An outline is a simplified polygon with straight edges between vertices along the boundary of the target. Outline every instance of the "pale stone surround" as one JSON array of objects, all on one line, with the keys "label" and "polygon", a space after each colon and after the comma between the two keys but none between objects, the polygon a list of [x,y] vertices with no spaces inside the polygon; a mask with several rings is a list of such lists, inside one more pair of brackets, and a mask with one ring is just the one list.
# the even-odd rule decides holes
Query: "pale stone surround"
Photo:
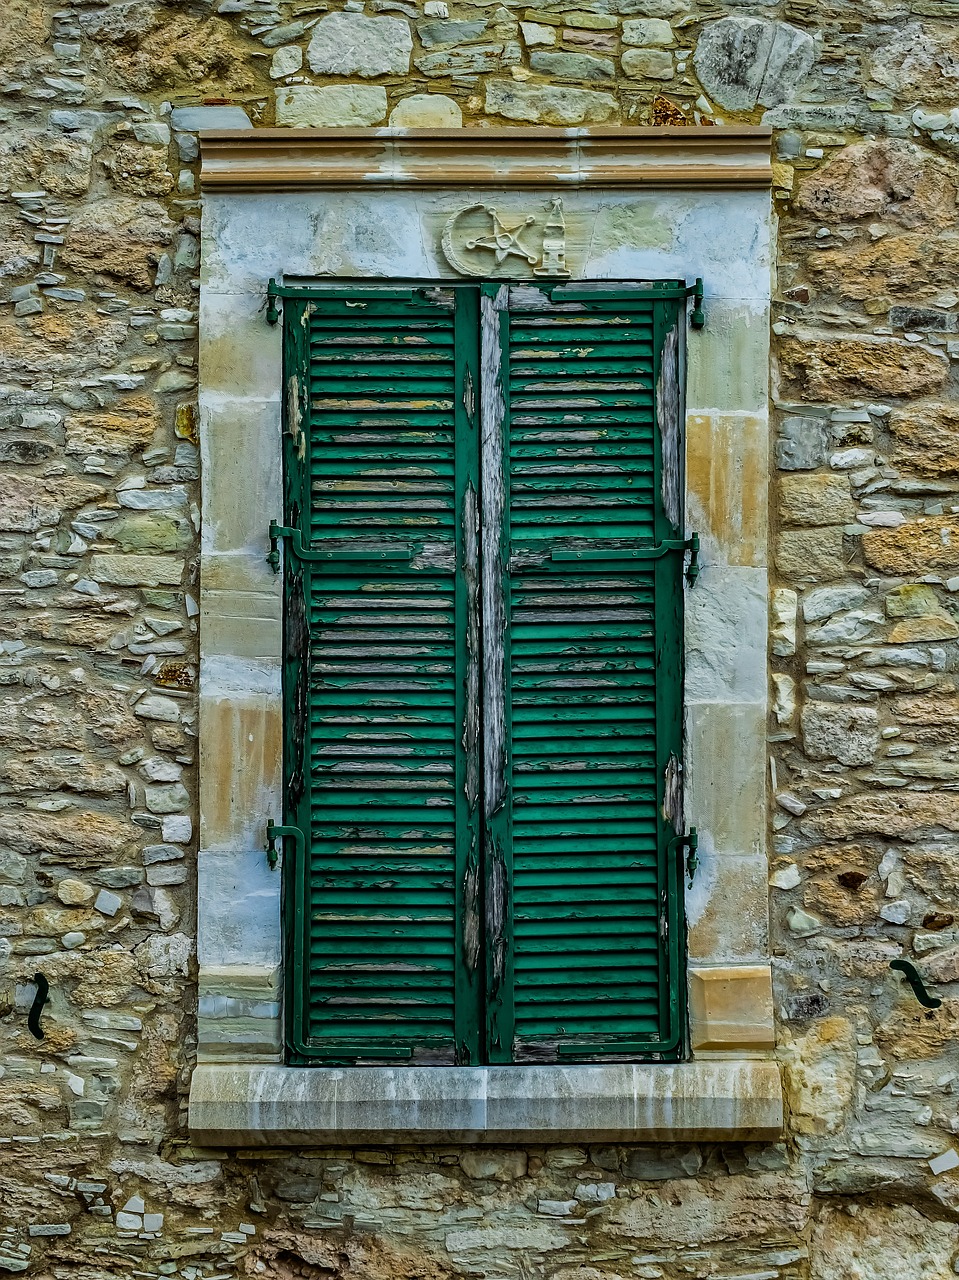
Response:
[{"label": "pale stone surround", "polygon": [[[463,190],[464,162],[442,186],[449,146],[436,147],[436,136],[366,130],[346,136],[340,152],[285,134],[209,135],[211,178],[204,197],[200,324],[200,400],[203,477],[200,729],[199,977],[200,991],[199,1065],[194,1081],[191,1122],[198,1132],[223,1131],[205,1108],[253,1085],[250,1074],[217,1075],[231,1065],[282,1061],[280,874],[268,868],[264,850],[266,820],[281,817],[281,583],[266,563],[268,521],[281,515],[281,327],[265,323],[267,281],[458,279],[441,252],[441,233],[451,213],[480,199],[516,223],[562,196],[566,221],[566,255],[573,279],[637,280],[703,277],[707,325],[687,340],[687,528],[700,534],[702,574],[687,596],[686,741],[686,822],[698,828],[700,868],[688,896],[691,1038],[704,1097],[713,1090],[705,1060],[769,1056],[774,1040],[768,946],[766,828],[768,367],[771,221],[766,130],[736,130],[742,154],[717,130],[616,130],[616,179],[603,186],[604,164],[590,161],[589,131],[531,131],[517,185],[504,164],[498,184]],[[298,1096],[303,1069],[273,1068],[255,1087]],[[264,190],[271,146],[279,173],[295,159],[302,178],[283,194]],[[632,134],[638,172],[654,150],[664,179],[625,181]],[[342,155],[363,154],[366,181],[344,190]],[[739,1087],[769,1095],[765,1073],[742,1072]],[[478,173],[496,149],[497,130],[478,139]],[[564,137],[579,159],[559,180],[557,156]],[[256,1129],[254,1112],[233,1113],[235,1131]],[[242,178],[252,139],[257,143],[255,177]],[[530,185],[537,145],[543,153],[539,187]],[[685,160],[698,176],[684,183],[673,177]],[[725,1132],[737,1133],[735,1109],[726,1113]],[[232,177],[227,172],[233,138],[238,158]],[[400,153],[410,182],[396,181]],[[718,158],[709,177],[709,134]],[[779,1123],[766,1112],[766,1137]],[[314,1089],[326,1072],[310,1068]]]}]

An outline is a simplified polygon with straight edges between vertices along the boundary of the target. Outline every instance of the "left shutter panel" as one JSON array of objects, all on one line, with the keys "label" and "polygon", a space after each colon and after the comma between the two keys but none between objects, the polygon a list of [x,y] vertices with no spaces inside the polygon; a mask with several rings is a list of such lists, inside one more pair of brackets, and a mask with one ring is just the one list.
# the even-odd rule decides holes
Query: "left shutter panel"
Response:
[{"label": "left shutter panel", "polygon": [[[350,297],[339,291],[288,308],[289,350],[303,403],[303,432],[287,441],[288,516],[315,560],[304,562],[287,553],[290,647],[309,641],[303,667],[303,740],[287,740],[288,804],[307,837],[306,862],[286,881],[290,964],[288,1024],[292,1060],[351,1063],[389,1059],[445,1064],[476,1058],[475,956],[463,929],[477,909],[468,894],[476,882],[475,741],[465,729],[467,689],[475,680],[465,636],[475,573],[475,453],[470,303],[450,290],[365,290]],[[305,637],[296,638],[296,589],[302,590]]]}]

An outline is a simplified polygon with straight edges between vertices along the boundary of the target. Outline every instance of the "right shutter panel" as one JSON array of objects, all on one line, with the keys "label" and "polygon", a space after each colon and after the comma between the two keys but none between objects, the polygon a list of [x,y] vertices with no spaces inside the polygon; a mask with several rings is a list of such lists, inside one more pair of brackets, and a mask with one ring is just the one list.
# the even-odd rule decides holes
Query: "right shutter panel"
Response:
[{"label": "right shutter panel", "polygon": [[[475,738],[463,723],[473,661],[465,642],[471,558],[475,580],[476,547],[467,545],[476,492],[474,410],[475,307],[449,290],[318,291],[309,303],[287,303],[289,387],[302,404],[287,444],[288,518],[320,561],[300,563],[287,547],[287,581],[304,593],[303,609],[288,605],[287,628],[302,611],[308,635],[303,741],[288,740],[288,797],[307,842],[306,861],[287,885],[293,963],[289,988],[292,1060],[353,1063],[389,1059],[425,1063],[465,1062],[476,1057],[476,952],[464,935],[478,881]],[[303,650],[302,635],[288,635],[291,661]]]},{"label": "right shutter panel", "polygon": [[[659,559],[629,559],[628,552],[682,536],[664,509],[663,461],[655,392],[667,330],[669,360],[677,361],[679,304],[640,295],[554,303],[538,288],[510,289],[508,360],[508,532],[511,552],[508,597],[508,638],[511,706],[512,884],[514,1060],[572,1060],[606,1054],[651,1055],[674,1051],[680,1032],[678,885],[667,846],[675,831],[663,814],[667,775],[679,782],[683,553],[676,550]],[[677,475],[668,475],[664,489],[676,489]],[[676,388],[678,368],[666,382]],[[583,560],[561,558],[578,550]]]}]

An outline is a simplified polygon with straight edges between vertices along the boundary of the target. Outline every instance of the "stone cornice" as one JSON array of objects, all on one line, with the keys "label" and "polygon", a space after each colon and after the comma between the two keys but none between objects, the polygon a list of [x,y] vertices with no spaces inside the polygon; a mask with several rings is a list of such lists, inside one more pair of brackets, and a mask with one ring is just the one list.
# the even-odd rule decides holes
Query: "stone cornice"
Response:
[{"label": "stone cornice", "polygon": [[528,188],[533,187],[672,188],[763,188],[771,186],[770,129],[759,126],[563,129],[534,128],[424,130],[370,129],[208,131],[201,133],[202,161],[201,182],[205,192],[298,191],[338,188]]}]

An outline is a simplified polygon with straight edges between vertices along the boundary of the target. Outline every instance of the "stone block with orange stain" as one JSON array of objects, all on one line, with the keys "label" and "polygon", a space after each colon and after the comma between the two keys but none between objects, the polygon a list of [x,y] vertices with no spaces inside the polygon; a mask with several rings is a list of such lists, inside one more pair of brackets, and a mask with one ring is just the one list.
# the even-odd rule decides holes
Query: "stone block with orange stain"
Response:
[{"label": "stone block with orange stain", "polygon": [[699,533],[705,562],[760,567],[767,563],[768,513],[768,421],[764,415],[736,413],[689,414],[687,421],[687,502],[689,526]]},{"label": "stone block with orange stain", "polygon": [[201,694],[200,739],[200,778],[201,846],[208,850],[238,850],[264,848],[266,819],[277,815],[281,788],[282,742],[282,710],[279,698],[271,693],[231,693],[225,696]]},{"label": "stone block with orange stain", "polygon": [[700,869],[687,900],[688,954],[695,963],[756,963],[767,957],[769,948],[768,899],[768,865],[765,855],[729,856],[712,856],[700,846]]},{"label": "stone block with orange stain", "polygon": [[775,1041],[771,973],[768,964],[709,968],[692,968],[690,972],[690,1009],[691,1043],[693,1050],[759,1050],[773,1048]]}]

